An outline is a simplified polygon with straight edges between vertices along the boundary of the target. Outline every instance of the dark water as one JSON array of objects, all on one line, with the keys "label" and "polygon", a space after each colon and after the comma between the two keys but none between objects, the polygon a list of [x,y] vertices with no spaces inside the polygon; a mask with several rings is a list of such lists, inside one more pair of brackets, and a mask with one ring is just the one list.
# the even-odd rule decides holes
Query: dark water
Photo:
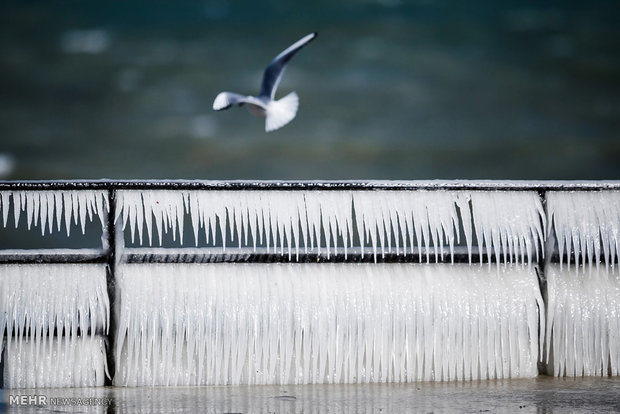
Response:
[{"label": "dark water", "polygon": [[[0,174],[9,179],[96,178],[305,179],[414,179],[431,178],[620,179],[620,3],[616,1],[495,1],[421,0],[413,2],[394,0],[366,1],[338,0],[309,2],[212,0],[196,2],[147,1],[4,1],[0,3]],[[282,129],[266,135],[263,121],[238,108],[217,114],[210,109],[215,95],[223,89],[248,94],[257,93],[264,66],[283,48],[313,30],[320,36],[293,59],[280,85],[278,97],[295,89],[301,98],[297,119]]]}]

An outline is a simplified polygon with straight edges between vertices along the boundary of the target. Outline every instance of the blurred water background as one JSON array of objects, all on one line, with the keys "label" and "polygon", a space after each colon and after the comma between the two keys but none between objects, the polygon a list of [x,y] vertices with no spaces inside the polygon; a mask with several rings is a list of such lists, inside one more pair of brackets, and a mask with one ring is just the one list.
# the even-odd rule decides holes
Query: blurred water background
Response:
[{"label": "blurred water background", "polygon": [[[443,178],[536,179],[620,179],[620,1],[477,1],[321,0],[309,2],[229,0],[185,1],[5,1],[0,2],[0,177],[4,179],[107,178],[278,179],[416,179]],[[312,30],[320,35],[292,60],[281,83],[278,98],[295,89],[301,98],[297,119],[279,131],[265,134],[263,119],[253,117],[242,108],[216,113],[210,109],[215,95],[222,90],[257,94],[264,67],[284,48]]]}]

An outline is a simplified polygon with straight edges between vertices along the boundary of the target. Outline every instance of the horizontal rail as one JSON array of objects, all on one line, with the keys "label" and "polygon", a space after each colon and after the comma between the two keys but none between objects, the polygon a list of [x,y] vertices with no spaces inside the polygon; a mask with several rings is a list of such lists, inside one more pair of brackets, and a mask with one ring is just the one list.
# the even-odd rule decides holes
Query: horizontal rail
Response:
[{"label": "horizontal rail", "polygon": [[29,249],[11,250],[0,250],[0,264],[25,264],[29,263],[40,264],[63,263],[98,263],[105,264],[108,260],[108,252],[100,249],[61,249],[27,250]]},{"label": "horizontal rail", "polygon": [[[435,254],[429,252],[428,257],[424,251],[421,260],[418,252],[406,253],[385,252],[377,251],[376,257],[371,249],[365,248],[363,255],[360,248],[349,248],[345,249],[340,247],[336,249],[332,248],[329,255],[324,248],[320,253],[316,248],[307,252],[302,249],[297,253],[293,247],[290,253],[286,247],[283,252],[280,248],[274,249],[259,248],[255,250],[251,248],[233,248],[223,252],[222,248],[180,248],[176,249],[160,248],[126,248],[121,261],[127,263],[263,263],[379,263],[420,263],[451,262],[451,256],[449,252]],[[469,262],[469,256],[465,250],[455,251],[454,258],[455,263]],[[472,263],[475,259],[479,260],[479,254],[472,254]]]},{"label": "horizontal rail", "polygon": [[[329,255],[324,250],[319,253],[316,249],[306,252],[301,250],[297,254],[293,248],[289,256],[288,250],[259,248],[255,250],[251,248],[230,248],[225,251],[220,247],[214,248],[125,248],[118,259],[118,263],[376,263],[469,263],[471,258],[471,263],[496,263],[495,254],[480,253],[475,246],[470,256],[465,248],[456,247],[452,256],[446,247],[443,253],[431,251],[419,253],[417,249],[412,252],[382,252],[378,249],[376,257],[372,249],[365,248],[363,255],[360,248],[347,248],[346,254],[344,248],[332,248]],[[86,263],[105,264],[109,262],[108,252],[88,249],[49,249],[45,250],[0,250],[0,264],[21,264],[28,263],[41,264],[64,263]],[[556,253],[551,259],[552,262],[559,262],[559,257]],[[564,263],[571,260],[570,256],[565,258]]]},{"label": "horizontal rail", "polygon": [[[292,254],[276,252],[268,253],[264,251],[254,253],[244,252],[239,253],[235,252],[208,255],[178,252],[170,252],[166,254],[143,252],[132,249],[122,257],[122,262],[127,263],[422,263],[470,263],[470,258],[468,254],[456,253],[452,256],[448,253],[440,254],[431,253],[429,257],[424,254],[421,258],[417,253],[413,254],[379,253],[375,256],[372,252],[366,252],[363,256],[358,252],[344,254],[342,249],[329,255],[325,253],[306,253]],[[495,257],[482,254],[482,264],[496,263]],[[471,259],[472,264],[480,264],[480,254],[472,252]]]},{"label": "horizontal rail", "polygon": [[620,190],[620,181],[538,181],[516,180],[512,181],[500,180],[424,180],[404,181],[356,180],[334,181],[261,181],[239,180],[228,181],[204,180],[103,180],[67,180],[45,181],[0,181],[0,190],[144,190],[255,190],[430,190],[517,191],[575,191]]},{"label": "horizontal rail", "polygon": [[[126,248],[119,258],[119,263],[376,263],[469,263],[470,257],[467,252],[455,250],[453,257],[447,252],[436,254],[432,252],[427,256],[424,252],[420,260],[419,253],[385,253],[377,252],[376,258],[372,251],[366,248],[363,257],[358,249],[348,249],[345,256],[344,249],[340,248],[328,256],[326,253],[308,252],[291,253],[271,250],[259,249],[252,251],[232,247],[224,253],[221,248],[210,248],[188,249],[160,248],[156,249],[142,248]],[[109,264],[109,257],[105,251],[97,252],[83,252],[78,249],[48,249],[43,251],[36,250],[0,250],[0,264],[63,264],[67,263],[80,264]],[[471,255],[471,263],[496,263],[496,258],[494,254],[480,253],[474,248]],[[565,253],[561,261],[566,264],[575,264],[574,255]],[[549,258],[549,263],[560,263],[560,255],[554,251]]]}]

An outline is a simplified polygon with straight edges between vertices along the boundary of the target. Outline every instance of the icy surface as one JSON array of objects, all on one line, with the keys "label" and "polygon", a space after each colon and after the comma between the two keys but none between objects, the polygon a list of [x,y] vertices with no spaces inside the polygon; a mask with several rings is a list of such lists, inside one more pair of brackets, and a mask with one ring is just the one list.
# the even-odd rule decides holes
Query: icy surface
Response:
[{"label": "icy surface", "polygon": [[[57,390],[45,390],[45,394],[76,398],[93,398],[112,399],[114,406],[88,407],[87,412],[134,414],[152,413],[167,414],[222,414],[226,413],[339,414],[460,413],[478,413],[482,412],[501,413],[535,414],[546,413],[615,413],[619,412],[620,378],[601,379],[596,377],[572,378],[537,377],[529,380],[517,379],[513,380],[457,382],[433,382],[410,384],[289,385],[174,387],[161,387],[153,389],[126,387],[77,388]],[[85,407],[45,407],[45,414],[55,409],[63,412],[84,412]],[[24,407],[9,407],[6,413],[22,413]],[[4,404],[9,404],[9,392],[4,392]]]},{"label": "icy surface", "polygon": [[0,211],[4,228],[12,221],[16,227],[25,225],[29,229],[39,227],[42,235],[56,231],[60,232],[63,228],[69,236],[72,226],[79,226],[84,234],[87,220],[92,221],[95,215],[99,217],[102,227],[104,226],[105,216],[108,210],[108,199],[105,191],[97,190],[72,190],[64,191],[47,190],[43,191],[0,191]]},{"label": "icy surface", "polygon": [[189,214],[193,231],[194,242],[197,246],[201,237],[208,244],[226,246],[226,240],[233,240],[237,247],[265,246],[273,252],[297,257],[298,252],[316,248],[328,257],[337,247],[345,249],[358,245],[375,256],[386,253],[409,254],[417,252],[421,260],[431,261],[431,255],[437,261],[442,253],[454,254],[454,245],[459,243],[462,232],[471,258],[475,243],[498,262],[532,262],[537,256],[544,237],[545,221],[541,202],[536,192],[432,191],[169,191],[164,190],[134,191],[118,192],[118,217],[130,231],[132,240],[152,245],[154,237],[161,246],[163,233],[170,231],[183,242],[184,213]]},{"label": "icy surface", "polygon": [[620,371],[620,272],[617,267],[613,270],[601,268],[583,272],[576,272],[566,269],[562,269],[557,265],[547,265],[546,270],[548,297],[547,302],[547,329],[546,336],[548,369],[556,376],[595,376],[618,375]]},{"label": "icy surface", "polygon": [[386,264],[372,265],[346,264],[288,264],[130,265],[118,267],[118,329],[116,339],[116,385],[273,384],[399,382],[528,377],[536,376],[539,351],[539,328],[544,332],[541,315],[544,309],[534,269],[511,266],[496,266]]},{"label": "icy surface", "polygon": [[547,196],[548,222],[553,224],[549,226],[549,231],[554,231],[558,246],[561,265],[565,259],[570,268],[571,254],[576,266],[587,263],[590,267],[595,263],[597,267],[603,260],[606,266],[613,267],[618,263],[618,256],[620,248],[620,191],[593,191],[591,192],[549,192]]},{"label": "icy surface", "polygon": [[[63,386],[65,380],[58,376],[60,383],[48,382],[46,371],[52,368],[37,368],[37,374],[20,371],[29,364],[37,365],[39,361],[49,361],[57,359],[56,366],[70,368],[75,360],[74,350],[83,345],[75,345],[88,335],[92,339],[96,333],[106,333],[109,325],[109,301],[107,291],[105,265],[87,264],[0,264],[0,333],[6,337],[5,356],[7,363],[23,356],[26,362],[14,363],[11,373],[11,384],[33,384],[28,381],[44,382],[45,386]],[[56,341],[55,338],[62,337],[62,341]],[[84,365],[81,369],[91,369]]]},{"label": "icy surface", "polygon": [[101,336],[79,338],[57,337],[50,338],[44,344],[31,340],[10,344],[7,351],[11,356],[5,360],[4,371],[4,387],[9,388],[77,387],[96,386],[104,385],[106,366],[106,358],[104,341]]}]

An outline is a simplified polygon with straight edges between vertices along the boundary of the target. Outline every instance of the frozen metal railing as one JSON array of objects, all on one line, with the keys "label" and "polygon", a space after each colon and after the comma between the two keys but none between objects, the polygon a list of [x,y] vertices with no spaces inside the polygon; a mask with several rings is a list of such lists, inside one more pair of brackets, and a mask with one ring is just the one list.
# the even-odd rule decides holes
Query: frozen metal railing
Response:
[{"label": "frozen metal railing", "polygon": [[[225,254],[214,249],[155,249],[150,252],[128,248],[122,256],[116,257],[119,242],[123,242],[122,234],[118,234],[116,208],[117,192],[122,190],[223,191],[397,191],[503,191],[515,192],[532,191],[537,192],[546,209],[546,193],[550,191],[585,191],[620,190],[620,181],[518,181],[464,180],[396,181],[223,181],[177,180],[59,180],[55,181],[0,181],[0,191],[67,191],[100,190],[106,191],[109,209],[105,221],[103,242],[100,249],[54,249],[31,252],[27,250],[0,250],[0,263],[107,263],[111,266],[120,260],[135,261],[169,262],[179,260],[183,262],[242,261],[246,262],[281,261],[292,260],[288,255],[264,250],[230,249]],[[354,248],[347,251],[338,250],[327,256],[312,252],[300,252],[292,261],[352,261],[413,262],[420,261],[420,255],[414,250],[406,255],[383,252],[380,257],[361,256]],[[471,261],[493,261],[493,257],[473,246]],[[452,261],[465,262],[471,260],[465,250],[455,245]],[[443,252],[430,252],[435,259],[447,260],[450,256]]]},{"label": "frozen metal railing", "polygon": [[[295,191],[316,192],[348,191],[353,192],[503,192],[533,192],[544,210],[540,220],[548,219],[547,202],[548,192],[595,192],[620,190],[620,181],[465,181],[217,181],[181,180],[150,180],[146,181],[124,180],[79,180],[75,181],[0,181],[0,192],[39,191],[103,191],[107,201],[107,210],[103,218],[102,243],[99,249],[52,249],[31,251],[25,250],[0,250],[0,263],[98,263],[107,265],[108,294],[110,303],[114,303],[116,267],[118,263],[260,262],[423,262],[429,261],[488,263],[499,261],[502,255],[481,246],[451,246],[452,254],[446,251],[434,250],[426,246],[423,251],[412,246],[407,255],[397,252],[363,253],[362,246],[354,246],[345,250],[340,246],[327,255],[312,249],[294,254],[285,254],[280,248],[268,250],[263,247],[231,247],[225,252],[220,247],[176,248],[145,248],[124,246],[124,232],[121,226],[118,201],[122,191],[152,191],[165,190],[175,192],[209,191],[220,192],[291,192]],[[550,232],[546,237],[546,250],[542,243],[536,247],[537,258],[533,264],[537,265],[544,290],[543,260],[560,263],[564,256],[554,249],[555,243]],[[111,312],[109,344],[114,340],[115,313]],[[584,259],[598,248],[584,242]],[[110,352],[108,359],[110,371],[114,373],[114,362]],[[566,251],[565,261],[578,260],[579,255],[572,256]]]}]

